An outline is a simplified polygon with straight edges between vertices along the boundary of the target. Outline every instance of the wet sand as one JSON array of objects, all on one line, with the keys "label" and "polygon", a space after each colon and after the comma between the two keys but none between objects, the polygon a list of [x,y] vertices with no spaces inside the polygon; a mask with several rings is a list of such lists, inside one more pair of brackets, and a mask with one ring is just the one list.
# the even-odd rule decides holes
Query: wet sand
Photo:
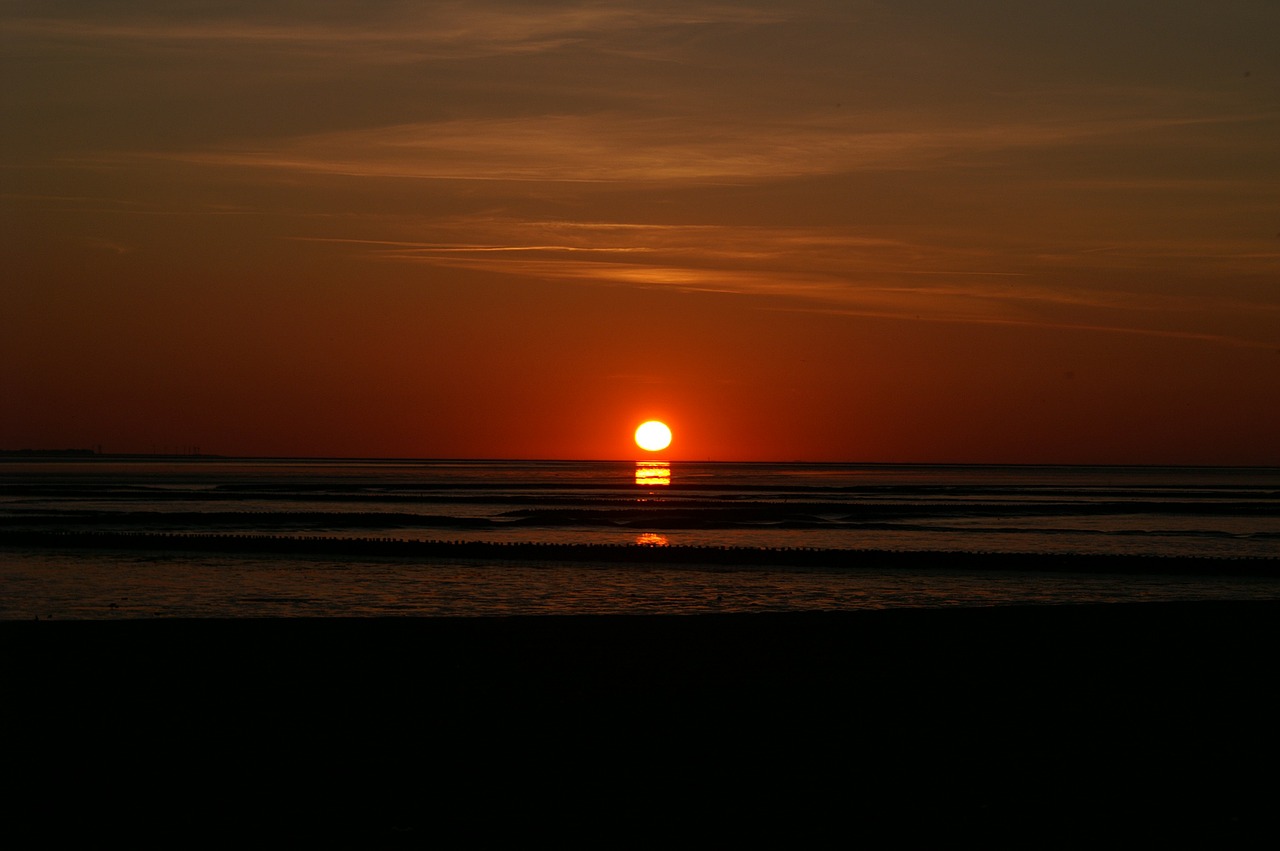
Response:
[{"label": "wet sand", "polygon": [[487,842],[502,838],[585,843],[771,841],[968,839],[1043,847],[1075,847],[1107,839],[1200,838],[1220,842],[1271,835],[1280,739],[1280,704],[1272,693],[1280,603],[1198,603],[690,616],[0,622],[9,782],[7,828],[17,836],[138,839],[220,836]]}]

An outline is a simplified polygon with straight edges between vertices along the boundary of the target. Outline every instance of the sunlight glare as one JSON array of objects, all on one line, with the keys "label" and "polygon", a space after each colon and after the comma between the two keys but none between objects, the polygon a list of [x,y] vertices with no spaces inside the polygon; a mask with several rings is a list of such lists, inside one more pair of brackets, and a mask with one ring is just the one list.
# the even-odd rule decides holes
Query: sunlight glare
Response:
[{"label": "sunlight glare", "polygon": [[669,486],[671,482],[670,465],[664,461],[636,461],[635,484],[641,486]]},{"label": "sunlight glare", "polygon": [[671,430],[664,423],[655,420],[646,422],[639,426],[635,433],[635,441],[639,447],[647,451],[659,451],[666,448],[670,445],[672,438]]}]

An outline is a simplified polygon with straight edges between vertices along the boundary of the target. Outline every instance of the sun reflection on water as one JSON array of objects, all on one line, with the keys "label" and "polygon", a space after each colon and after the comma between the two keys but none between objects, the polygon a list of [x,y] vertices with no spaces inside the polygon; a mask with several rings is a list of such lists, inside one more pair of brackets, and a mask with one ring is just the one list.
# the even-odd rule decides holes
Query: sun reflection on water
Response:
[{"label": "sun reflection on water", "polygon": [[669,486],[671,482],[670,462],[662,461],[636,461],[635,483],[639,486]]}]

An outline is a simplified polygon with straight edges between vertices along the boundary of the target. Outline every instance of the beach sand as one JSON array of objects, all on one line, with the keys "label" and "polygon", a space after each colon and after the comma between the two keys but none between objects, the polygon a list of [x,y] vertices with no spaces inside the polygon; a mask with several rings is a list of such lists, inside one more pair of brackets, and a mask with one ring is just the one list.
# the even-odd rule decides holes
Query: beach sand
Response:
[{"label": "beach sand", "polygon": [[136,841],[228,837],[486,843],[503,839],[598,845],[740,841],[811,843],[875,838],[880,845],[963,839],[1033,847],[1076,847],[1101,841],[1199,838],[1225,844],[1274,831],[1280,708],[1272,692],[1280,610],[1278,603],[1197,602],[743,615],[377,619],[44,621],[2,622],[9,835]]}]

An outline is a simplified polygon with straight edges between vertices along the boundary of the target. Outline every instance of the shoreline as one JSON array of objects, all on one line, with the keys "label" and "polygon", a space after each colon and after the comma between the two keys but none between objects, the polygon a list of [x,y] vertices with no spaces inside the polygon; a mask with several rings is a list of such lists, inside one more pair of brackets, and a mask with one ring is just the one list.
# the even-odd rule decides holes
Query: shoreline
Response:
[{"label": "shoreline", "polygon": [[604,818],[633,818],[643,831],[680,813],[720,832],[798,837],[797,812],[818,823],[1072,844],[1114,824],[1146,837],[1159,833],[1223,838],[1273,829],[1271,772],[1280,748],[1270,670],[1280,628],[1280,602],[1197,602],[715,615],[536,616],[467,618],[339,618],[0,622],[5,652],[5,724],[36,750],[13,767],[24,784],[15,813],[57,837],[56,815],[73,801],[68,831],[129,801],[142,810],[123,816],[133,835],[153,828],[282,834],[428,837],[446,827],[516,817],[571,833]]},{"label": "shoreline", "polygon": [[1280,577],[1280,558],[1029,552],[854,549],[693,545],[662,545],[587,543],[509,542],[232,533],[4,530],[0,532],[0,547],[80,551],[132,551],[156,553],[196,553],[370,557],[402,559],[449,558],[485,561],[517,560],[699,565],[857,568],[861,567],[892,568],[946,567],[961,570],[1055,571],[1077,573]]}]

